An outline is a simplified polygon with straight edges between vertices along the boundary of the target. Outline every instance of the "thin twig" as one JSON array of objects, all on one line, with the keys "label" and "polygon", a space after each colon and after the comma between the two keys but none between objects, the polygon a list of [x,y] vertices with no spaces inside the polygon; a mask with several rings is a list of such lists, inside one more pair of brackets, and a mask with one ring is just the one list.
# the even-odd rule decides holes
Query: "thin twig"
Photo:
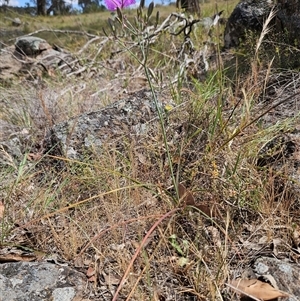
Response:
[{"label": "thin twig", "polygon": [[169,216],[173,215],[176,212],[182,209],[180,208],[176,208],[172,210],[163,215],[151,228],[147,233],[143,239],[140,245],[137,249],[130,262],[122,278],[116,291],[112,300],[112,301],[116,301],[119,293],[122,288],[131,269],[133,264],[141,250],[145,244],[147,240],[151,234],[160,223]]},{"label": "thin twig", "polygon": [[[97,36],[93,38],[86,43],[77,53],[78,55],[82,53],[90,44],[102,38],[99,36]],[[101,46],[106,43],[109,39],[110,38],[105,38],[100,44]]]},{"label": "thin twig", "polygon": [[241,127],[230,137],[220,146],[218,150],[220,150],[231,141],[236,137],[241,134],[244,130],[256,122],[272,110],[295,97],[296,96],[300,94],[299,92],[293,94],[273,105],[264,111],[258,116],[245,125]]},{"label": "thin twig", "polygon": [[43,32],[51,32],[58,33],[71,34],[84,35],[93,38],[99,37],[98,35],[94,35],[86,32],[85,31],[67,30],[62,30],[54,29],[56,30],[50,29],[40,29],[23,36],[31,36],[38,33]]}]

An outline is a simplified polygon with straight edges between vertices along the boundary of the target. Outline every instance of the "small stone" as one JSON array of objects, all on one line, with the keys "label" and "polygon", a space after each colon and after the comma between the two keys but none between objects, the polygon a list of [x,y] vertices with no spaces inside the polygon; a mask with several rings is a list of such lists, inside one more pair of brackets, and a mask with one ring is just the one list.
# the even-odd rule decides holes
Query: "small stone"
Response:
[{"label": "small stone", "polygon": [[22,54],[29,55],[34,55],[38,54],[42,51],[48,49],[52,48],[51,47],[45,40],[37,37],[31,36],[24,36],[26,37],[22,37],[18,38],[15,44],[15,47],[18,52]]},{"label": "small stone", "polygon": [[12,25],[15,26],[20,26],[22,24],[21,20],[17,17],[18,18],[14,18],[12,21]]}]

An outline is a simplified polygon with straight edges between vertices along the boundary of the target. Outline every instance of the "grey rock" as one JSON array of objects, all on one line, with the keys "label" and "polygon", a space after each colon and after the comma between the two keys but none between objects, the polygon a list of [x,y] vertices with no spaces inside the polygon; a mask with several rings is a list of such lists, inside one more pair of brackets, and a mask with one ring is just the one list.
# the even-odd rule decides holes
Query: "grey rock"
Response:
[{"label": "grey rock", "polygon": [[[150,93],[144,92],[139,92],[126,99],[122,100],[111,105],[101,110],[80,115],[62,123],[56,125],[49,131],[44,143],[45,151],[55,155],[60,154],[73,159],[78,159],[85,154],[87,150],[100,151],[104,144],[110,144],[117,143],[121,148],[122,138],[127,137],[130,139],[144,135],[152,129],[154,124],[158,125],[157,112]],[[154,119],[157,123],[151,123]]]},{"label": "grey rock", "polygon": [[12,25],[15,26],[20,26],[22,24],[21,20],[17,17],[18,18],[14,18],[12,21]]},{"label": "grey rock", "polygon": [[280,0],[276,1],[270,0],[246,0],[240,1],[232,13],[227,22],[224,34],[224,44],[225,48],[229,48],[238,46],[241,40],[245,39],[245,32],[250,31],[255,31],[260,32],[264,22],[268,17],[272,7],[275,7],[276,14],[271,23],[270,29],[272,33],[278,34],[278,43],[287,42],[296,46],[299,45],[300,39],[299,33],[300,27],[300,1],[296,0],[290,1]]},{"label": "grey rock", "polygon": [[86,277],[82,274],[66,266],[60,266],[49,263],[40,263],[19,262],[15,263],[8,263],[0,264],[0,301],[42,301],[46,300],[61,301],[71,301],[82,297],[86,283]]},{"label": "grey rock", "polygon": [[287,40],[298,48],[299,48],[300,38],[299,32],[300,28],[300,0],[291,0],[287,1],[283,0],[278,0],[278,11],[276,17],[277,17],[276,24],[276,30],[281,32],[285,34],[284,40]]},{"label": "grey rock", "polygon": [[263,22],[270,12],[272,7],[274,4],[272,0],[247,0],[239,2],[235,8],[228,20],[225,30],[224,35],[224,44],[225,48],[229,48],[238,46],[241,39],[243,39],[247,30],[256,31],[260,31],[262,28]]},{"label": "grey rock", "polygon": [[37,54],[36,59],[42,63],[47,69],[51,68],[60,70],[60,72],[66,71],[66,73],[73,71],[72,65],[74,67],[74,63],[72,64],[72,61],[74,61],[74,58],[70,53],[56,50],[52,48],[50,48],[43,51],[38,55]]},{"label": "grey rock", "polygon": [[52,295],[54,300],[59,301],[73,300],[73,299],[75,296],[76,295],[75,290],[73,287],[65,287],[61,288],[58,288],[53,291]]},{"label": "grey rock", "polygon": [[[292,263],[286,260],[281,260],[274,258],[264,257],[260,257],[254,262],[253,269],[257,277],[269,282],[276,285],[279,289],[292,295],[292,296],[287,299],[287,301],[295,301],[299,300],[300,294],[300,266],[294,263]],[[273,280],[276,283],[272,283]]]},{"label": "grey rock", "polygon": [[61,75],[70,73],[79,68],[78,62],[71,53],[62,50],[57,47],[53,47],[44,40],[36,37],[25,36],[18,38],[14,46],[6,47],[0,50],[0,80],[7,80],[19,76],[29,74],[30,79],[34,76],[39,77],[42,73],[46,71],[48,75],[53,74],[58,70]]},{"label": "grey rock", "polygon": [[14,57],[15,46],[11,46],[10,47],[6,47],[0,50],[0,79],[6,80],[11,78],[17,75],[21,69],[22,67],[22,62]]},{"label": "grey rock", "polygon": [[[112,146],[118,148],[119,150],[124,149],[124,137],[128,141],[144,137],[159,126],[157,111],[150,92],[145,91],[141,91],[110,105],[100,110],[82,114],[55,125],[49,129],[44,139],[40,142],[44,150],[43,152],[54,155],[62,155],[72,159],[80,159],[95,152],[101,153],[103,146]],[[0,127],[4,128],[0,135],[0,166],[4,165],[18,166],[26,154],[39,152],[40,150],[32,149],[32,145],[31,141],[33,133],[29,129],[21,128],[0,120]]]},{"label": "grey rock", "polygon": [[[24,156],[27,143],[30,138],[30,134],[28,130],[24,128],[22,129],[19,127],[8,123],[0,119],[0,126],[1,130],[0,137],[0,165],[9,165],[14,166],[16,163],[21,161]],[[16,161],[15,163],[15,159],[17,159]]]},{"label": "grey rock", "polygon": [[45,50],[53,48],[46,42],[48,41],[45,40],[37,37],[31,36],[26,36],[22,37],[18,37],[16,42],[15,45],[16,50],[22,54],[29,55],[35,55],[40,53]]}]

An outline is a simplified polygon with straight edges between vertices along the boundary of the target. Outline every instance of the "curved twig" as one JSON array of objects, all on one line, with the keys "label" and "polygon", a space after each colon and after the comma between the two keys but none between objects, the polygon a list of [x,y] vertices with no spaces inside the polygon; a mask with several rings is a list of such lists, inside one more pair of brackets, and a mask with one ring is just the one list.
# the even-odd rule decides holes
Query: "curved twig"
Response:
[{"label": "curved twig", "polygon": [[122,288],[135,260],[151,234],[155,229],[163,220],[169,216],[173,215],[176,212],[182,209],[183,208],[176,208],[172,210],[163,215],[158,221],[156,221],[149,231],[147,233],[143,239],[140,245],[137,249],[130,262],[123,276],[115,293],[113,297],[112,301],[116,301],[119,293]]}]

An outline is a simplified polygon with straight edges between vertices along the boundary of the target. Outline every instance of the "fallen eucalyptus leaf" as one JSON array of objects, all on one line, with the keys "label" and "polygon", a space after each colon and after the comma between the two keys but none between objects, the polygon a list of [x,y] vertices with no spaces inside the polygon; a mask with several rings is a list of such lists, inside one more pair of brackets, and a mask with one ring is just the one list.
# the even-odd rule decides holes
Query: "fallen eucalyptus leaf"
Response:
[{"label": "fallen eucalyptus leaf", "polygon": [[237,289],[240,293],[245,293],[245,295],[253,297],[260,300],[266,301],[281,297],[287,297],[290,295],[282,291],[276,289],[269,284],[256,279],[236,279],[231,282],[230,285],[233,289]]}]

